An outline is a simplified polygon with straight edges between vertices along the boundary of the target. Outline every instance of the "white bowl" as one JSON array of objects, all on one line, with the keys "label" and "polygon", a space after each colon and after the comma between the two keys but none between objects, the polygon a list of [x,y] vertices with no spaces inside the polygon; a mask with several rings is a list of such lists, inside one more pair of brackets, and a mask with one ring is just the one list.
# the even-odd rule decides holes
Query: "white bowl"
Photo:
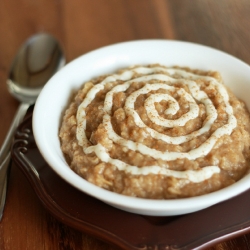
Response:
[{"label": "white bowl", "polygon": [[33,116],[33,130],[36,142],[39,149],[44,158],[54,171],[66,181],[78,189],[92,196],[120,209],[134,213],[155,216],[168,216],[184,214],[200,210],[233,197],[241,193],[250,187],[250,175],[246,176],[233,185],[212,193],[196,197],[170,200],[154,200],[130,197],[107,191],[88,182],[72,171],[67,164],[60,148],[60,143],[58,135],[62,114],[65,109],[72,91],[79,89],[84,82],[100,75],[107,73],[112,73],[118,69],[136,64],[143,64],[158,63],[169,66],[175,65],[184,66],[206,70],[216,70],[220,72],[225,82],[237,96],[244,100],[250,109],[250,66],[232,56],[218,50],[204,46],[187,42],[163,40],[143,40],[122,43],[117,44],[98,49],[88,53],[72,61],[51,78],[42,91],[36,103]]}]

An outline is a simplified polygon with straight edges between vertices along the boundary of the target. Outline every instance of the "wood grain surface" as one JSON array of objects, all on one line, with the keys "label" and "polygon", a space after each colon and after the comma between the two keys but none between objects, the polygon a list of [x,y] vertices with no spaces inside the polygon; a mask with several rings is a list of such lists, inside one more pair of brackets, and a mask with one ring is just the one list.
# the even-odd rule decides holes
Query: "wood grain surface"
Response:
[{"label": "wood grain surface", "polygon": [[[32,34],[43,31],[51,33],[61,41],[66,54],[67,62],[89,51],[110,44],[129,40],[155,38],[174,39],[199,43],[217,48],[233,55],[250,64],[250,54],[249,50],[250,42],[250,0],[244,0],[112,0],[0,0],[0,145],[2,143],[18,106],[18,102],[9,94],[6,85],[9,67],[16,52],[20,45]],[[17,167],[13,165],[11,169],[5,210],[3,218],[0,224],[0,250],[17,250],[21,249],[33,250],[70,249],[97,250],[101,249],[112,250],[116,248],[91,236],[71,228],[58,221],[47,212],[36,196],[26,179]],[[247,234],[216,245],[208,249],[237,249],[241,250],[250,249],[250,234]]]}]

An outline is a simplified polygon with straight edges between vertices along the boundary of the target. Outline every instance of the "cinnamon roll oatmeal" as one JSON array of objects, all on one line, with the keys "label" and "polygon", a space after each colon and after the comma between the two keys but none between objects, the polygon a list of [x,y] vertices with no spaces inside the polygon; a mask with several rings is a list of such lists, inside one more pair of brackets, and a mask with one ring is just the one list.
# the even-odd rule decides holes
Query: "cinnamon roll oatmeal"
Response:
[{"label": "cinnamon roll oatmeal", "polygon": [[60,131],[61,148],[70,166],[76,173],[95,185],[111,191],[130,196],[155,199],[170,199],[196,196],[212,192],[232,184],[240,179],[249,171],[250,121],[249,114],[243,102],[237,99],[223,83],[221,75],[217,72],[204,71],[175,67],[167,67],[160,65],[148,65],[146,66],[136,66],[118,71],[113,74],[102,76],[85,83],[74,97],[64,115]]}]

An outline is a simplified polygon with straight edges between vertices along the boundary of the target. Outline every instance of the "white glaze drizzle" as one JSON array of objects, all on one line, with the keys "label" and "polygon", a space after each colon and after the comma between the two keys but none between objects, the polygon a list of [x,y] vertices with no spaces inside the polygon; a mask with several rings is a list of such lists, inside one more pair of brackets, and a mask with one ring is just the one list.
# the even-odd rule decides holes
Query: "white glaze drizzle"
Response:
[{"label": "white glaze drizzle", "polygon": [[138,168],[137,166],[133,166],[125,163],[123,161],[116,159],[112,159],[106,151],[105,147],[104,147],[100,144],[96,144],[98,145],[88,147],[85,151],[86,154],[94,152],[101,161],[112,164],[118,168],[118,170],[135,175],[162,174],[160,175],[172,176],[176,178],[185,179],[195,183],[198,183],[210,178],[214,173],[219,173],[220,169],[216,166],[207,166],[201,169],[195,171],[195,170],[178,171],[160,167],[161,166],[147,166]]},{"label": "white glaze drizzle", "polygon": [[[146,67],[139,67],[125,71],[121,74],[115,74],[106,78],[98,84],[92,87],[79,107],[77,113],[77,120],[78,124],[76,134],[79,145],[83,147],[85,153],[88,154],[94,152],[101,161],[112,164],[121,170],[134,175],[159,174],[181,178],[194,182],[200,182],[211,177],[215,173],[219,173],[221,169],[217,166],[208,166],[198,170],[177,171],[157,166],[148,166],[142,167],[132,166],[117,159],[112,159],[103,145],[99,144],[91,146],[85,134],[86,126],[86,116],[85,109],[93,100],[98,92],[103,89],[107,83],[122,80],[123,84],[114,86],[106,95],[103,110],[105,114],[103,117],[103,123],[109,139],[116,143],[129,149],[154,158],[169,161],[186,158],[190,160],[194,160],[200,157],[207,155],[213,148],[218,138],[226,134],[230,134],[237,124],[232,108],[229,103],[229,98],[225,87],[214,78],[206,76],[202,76],[187,72],[183,70],[171,68],[157,67],[150,68]],[[212,134],[206,141],[198,147],[188,152],[165,152],[150,148],[143,144],[122,138],[113,129],[111,122],[111,113],[113,102],[113,94],[126,91],[133,82],[148,82],[155,79],[157,83],[146,84],[141,88],[133,92],[126,100],[124,108],[127,114],[132,116],[137,126],[146,129],[153,138],[177,145],[189,141],[198,136],[210,130],[211,126],[217,118],[217,112],[212,102],[204,91],[200,90],[199,86],[194,80],[199,78],[203,78],[213,84],[222,97],[225,105],[225,109],[228,116],[228,123],[217,129]],[[199,108],[195,101],[198,101],[205,105],[207,117],[202,128],[187,135],[174,137],[169,136],[158,132],[147,126],[141,119],[134,109],[134,105],[136,100],[139,95],[148,93],[153,90],[159,90],[157,89],[174,90],[185,98],[189,104],[189,111],[176,120],[168,120],[159,115],[155,108],[154,103],[163,100],[169,101],[170,104],[165,113],[175,115],[180,107],[176,100],[168,94],[158,93],[151,94],[145,101],[144,105],[149,119],[154,123],[166,127],[184,126],[186,122],[197,117],[199,113]],[[176,82],[184,84],[188,87],[191,94],[187,93],[184,89],[175,87]],[[180,79],[176,79],[170,76],[176,73],[183,77]],[[145,75],[132,79],[134,73],[139,73]],[[165,76],[162,72],[169,74]]]}]

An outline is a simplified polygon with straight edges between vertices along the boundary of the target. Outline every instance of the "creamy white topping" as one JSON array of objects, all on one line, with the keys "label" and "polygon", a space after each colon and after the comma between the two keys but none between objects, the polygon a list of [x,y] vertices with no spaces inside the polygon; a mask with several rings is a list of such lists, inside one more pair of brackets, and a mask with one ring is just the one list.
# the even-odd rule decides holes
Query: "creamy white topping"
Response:
[{"label": "creamy white topping", "polygon": [[[91,103],[94,99],[97,93],[105,88],[106,84],[120,80],[124,82],[115,86],[106,94],[103,110],[104,112],[103,123],[109,139],[115,143],[129,149],[154,158],[166,161],[171,161],[185,158],[192,160],[206,156],[212,150],[218,139],[224,135],[230,135],[237,124],[231,105],[229,103],[229,97],[227,91],[223,85],[214,78],[206,76],[197,75],[180,69],[160,67],[137,67],[119,74],[115,74],[106,78],[101,82],[92,87],[79,107],[77,113],[77,130],[76,135],[79,145],[83,147],[84,152],[87,154],[94,152],[101,161],[112,164],[122,171],[135,175],[160,174],[182,179],[186,179],[192,182],[201,182],[209,178],[214,174],[220,172],[219,166],[207,166],[197,170],[177,171],[158,166],[147,166],[143,167],[133,166],[111,157],[107,149],[99,143],[96,145],[91,145],[87,138],[85,133],[86,127],[86,115],[85,110]],[[187,152],[177,152],[161,151],[148,147],[144,144],[123,138],[114,131],[111,120],[114,93],[124,92],[134,83],[146,83],[145,85],[132,93],[127,98],[124,107],[126,114],[132,116],[136,125],[141,128],[144,128],[154,139],[161,140],[169,144],[178,145],[189,141],[209,131],[217,118],[217,112],[213,103],[205,92],[201,90],[199,85],[194,80],[203,78],[213,86],[223,99],[227,116],[227,123],[215,130],[207,140],[198,147]],[[173,137],[167,135],[159,132],[147,126],[142,120],[135,109],[135,103],[138,97],[145,94],[150,94],[143,104],[148,117],[152,123],[168,128],[183,126],[189,121],[199,116],[199,107],[197,103],[201,103],[205,106],[206,114],[206,118],[201,128],[186,135]],[[176,99],[169,94],[172,90],[186,100],[189,106],[189,110],[177,119],[167,119],[159,114],[156,109],[155,104],[164,100],[169,103],[168,108],[163,112],[167,115],[175,115],[180,108]],[[176,87],[176,83],[180,83],[188,87],[190,93],[186,92],[184,88]],[[154,93],[160,89],[166,90],[166,93]],[[143,74],[142,76],[133,78],[135,73]],[[178,74],[182,78],[176,79],[172,76]]]}]

